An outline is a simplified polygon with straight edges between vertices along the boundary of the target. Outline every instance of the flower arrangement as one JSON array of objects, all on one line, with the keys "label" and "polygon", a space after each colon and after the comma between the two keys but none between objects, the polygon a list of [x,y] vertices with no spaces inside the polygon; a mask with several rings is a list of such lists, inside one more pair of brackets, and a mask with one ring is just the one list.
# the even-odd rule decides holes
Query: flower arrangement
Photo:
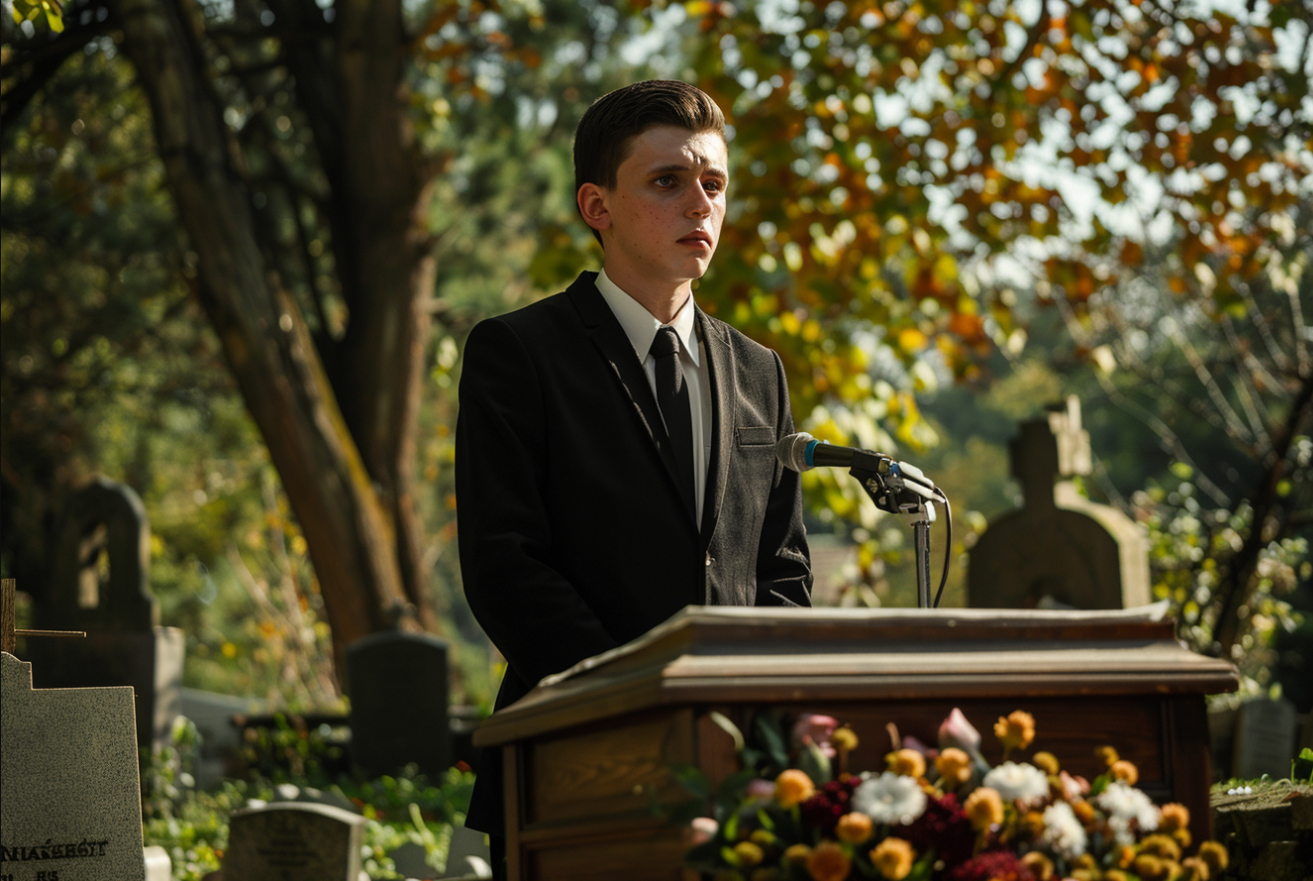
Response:
[{"label": "flower arrangement", "polygon": [[1189,811],[1181,804],[1155,805],[1136,787],[1138,769],[1107,746],[1098,751],[1106,769],[1092,781],[1067,773],[1051,753],[1036,752],[1029,762],[1008,760],[1014,751],[1029,747],[1035,736],[1033,717],[1019,710],[999,719],[992,730],[1003,746],[1003,762],[991,768],[980,752],[981,735],[956,708],[940,727],[938,748],[930,748],[889,728],[894,743],[883,771],[848,772],[848,755],[857,745],[856,733],[827,715],[805,714],[791,721],[777,712],[759,713],[752,721],[750,742],[727,718],[713,713],[714,720],[734,736],[744,770],[725,781],[716,793],[696,769],[678,769],[677,776],[712,814],[691,819],[692,848],[685,855],[685,865],[717,881],[849,881],[868,878],[895,881],[1202,881],[1218,877],[1228,861],[1223,845],[1204,841],[1190,857]]}]

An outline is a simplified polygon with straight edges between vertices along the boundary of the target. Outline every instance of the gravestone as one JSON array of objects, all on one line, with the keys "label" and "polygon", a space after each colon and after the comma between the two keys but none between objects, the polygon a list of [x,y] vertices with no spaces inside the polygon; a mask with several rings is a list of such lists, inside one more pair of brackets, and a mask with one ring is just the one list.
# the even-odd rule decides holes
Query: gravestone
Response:
[{"label": "gravestone", "polygon": [[280,802],[238,809],[230,817],[228,848],[224,855],[221,877],[226,881],[359,881],[361,873],[361,845],[365,817],[332,806],[303,802]]},{"label": "gravestone", "polygon": [[171,860],[167,851],[163,847],[155,846],[145,847],[145,863],[146,881],[172,881],[173,876]]},{"label": "gravestone", "polygon": [[168,746],[179,705],[184,651],[183,633],[177,628],[159,626],[155,601],[148,588],[150,532],[142,500],[129,487],[99,477],[70,497],[59,525],[52,558],[51,579],[44,593],[33,594],[35,626],[43,629],[87,631],[87,638],[70,644],[35,642],[25,652],[32,664],[38,688],[131,686],[135,691],[138,743],[143,746]]},{"label": "gravestone", "polygon": [[398,632],[374,633],[350,644],[346,652],[348,688],[351,701],[352,761],[371,775],[392,774],[408,764],[415,763],[421,772],[433,777],[444,772],[452,764],[448,712],[448,643],[429,635]]},{"label": "gravestone", "polygon": [[987,608],[1039,608],[1112,609],[1145,605],[1150,602],[1147,542],[1135,523],[1115,508],[1083,499],[1072,482],[1055,478],[1090,474],[1091,458],[1088,434],[1081,428],[1079,402],[1072,396],[1062,406],[1054,409],[1047,419],[1024,423],[1009,447],[1012,474],[1023,485],[1024,507],[992,521],[970,553],[967,581],[968,606]]},{"label": "gravestone", "polygon": [[1261,698],[1243,702],[1237,713],[1233,751],[1232,776],[1241,779],[1255,779],[1267,774],[1275,779],[1289,777],[1292,761],[1296,754],[1297,712],[1294,704],[1284,698],[1276,700]]},{"label": "gravestone", "polygon": [[224,778],[239,776],[243,764],[240,753],[242,745],[239,729],[233,719],[238,716],[247,716],[260,711],[256,700],[186,688],[181,688],[179,713],[194,723],[200,736],[200,751],[194,771],[197,784],[202,789],[209,788]]},{"label": "gravestone", "polygon": [[388,854],[393,861],[395,870],[402,878],[420,881],[431,881],[438,877],[438,872],[427,864],[427,850],[423,845],[413,841],[407,841]]},{"label": "gravestone", "polygon": [[131,687],[33,690],[32,665],[7,652],[0,653],[0,820],[0,876],[7,881],[35,881],[42,878],[65,881],[146,881],[146,864],[143,846],[134,705]]}]

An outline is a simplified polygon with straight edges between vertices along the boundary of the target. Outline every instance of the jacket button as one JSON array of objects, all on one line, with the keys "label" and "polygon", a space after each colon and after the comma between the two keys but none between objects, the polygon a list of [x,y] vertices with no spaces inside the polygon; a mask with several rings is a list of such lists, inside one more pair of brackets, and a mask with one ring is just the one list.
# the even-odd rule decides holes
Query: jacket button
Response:
[{"label": "jacket button", "polygon": [[713,559],[708,552],[705,559],[705,565],[708,569],[713,565]]}]

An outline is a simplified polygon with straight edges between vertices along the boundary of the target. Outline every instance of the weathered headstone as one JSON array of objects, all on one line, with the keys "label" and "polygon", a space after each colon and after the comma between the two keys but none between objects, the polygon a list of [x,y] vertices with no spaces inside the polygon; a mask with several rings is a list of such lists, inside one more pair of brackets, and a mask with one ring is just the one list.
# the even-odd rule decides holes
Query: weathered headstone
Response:
[{"label": "weathered headstone", "polygon": [[184,649],[183,633],[176,628],[159,626],[155,601],[148,588],[149,526],[141,499],[128,487],[100,477],[71,496],[59,525],[52,560],[52,577],[44,592],[34,593],[34,622],[41,629],[86,630],[87,638],[74,644],[31,643],[26,650],[38,688],[132,686],[136,695],[138,744],[168,746],[179,705]]},{"label": "weathered headstone", "polygon": [[163,847],[155,846],[147,846],[145,850],[145,863],[146,881],[171,881],[173,877],[171,859],[167,851]]},{"label": "weathered headstone", "polygon": [[448,714],[448,647],[444,641],[427,635],[385,631],[365,637],[347,646],[347,671],[351,704],[352,762],[371,774],[391,774],[410,763],[416,764],[421,772],[431,775],[443,773],[451,764],[450,737]]},{"label": "weathered headstone", "polygon": [[1055,484],[1055,479],[1091,472],[1088,434],[1081,429],[1078,401],[1072,396],[1045,419],[1022,424],[1019,437],[1010,443],[1011,472],[1023,486],[1024,507],[1000,517],[990,524],[970,554],[967,590],[968,606],[990,608],[1067,607],[1081,609],[1111,609],[1144,605],[1150,602],[1147,547],[1139,528],[1119,510],[1082,499],[1068,480]]},{"label": "weathered headstone", "polygon": [[225,881],[358,881],[361,873],[361,843],[365,820],[362,816],[328,805],[300,802],[279,802],[236,810],[230,818],[229,845],[223,860],[222,876]]},{"label": "weathered headstone", "polygon": [[200,736],[200,753],[194,771],[197,784],[202,790],[224,778],[237,776],[241,768],[240,750],[242,746],[239,729],[234,722],[235,716],[252,714],[260,708],[254,699],[214,693],[183,687],[180,692],[180,713],[194,723]]},{"label": "weathered headstone", "polygon": [[1240,706],[1236,722],[1233,758],[1233,776],[1242,779],[1254,779],[1266,774],[1276,778],[1289,777],[1291,762],[1296,753],[1297,711],[1293,703],[1285,699],[1272,700],[1260,698],[1248,701]]},{"label": "weathered headstone", "polygon": [[392,851],[389,855],[393,862],[395,870],[403,879],[419,881],[431,881],[438,877],[438,871],[427,864],[427,850],[423,845],[409,840]]},{"label": "weathered headstone", "polygon": [[145,881],[146,868],[143,844],[133,694],[129,687],[33,690],[31,665],[4,651],[0,661],[0,877],[22,881],[44,878],[62,881]]}]

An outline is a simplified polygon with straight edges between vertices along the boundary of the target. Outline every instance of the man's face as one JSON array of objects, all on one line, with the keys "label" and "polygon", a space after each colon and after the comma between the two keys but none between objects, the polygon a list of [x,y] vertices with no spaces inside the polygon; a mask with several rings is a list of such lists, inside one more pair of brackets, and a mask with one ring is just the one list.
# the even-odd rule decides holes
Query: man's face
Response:
[{"label": "man's face", "polygon": [[[688,288],[691,281],[704,275],[719,240],[726,207],[727,151],[724,139],[716,132],[695,133],[677,126],[658,126],[644,131],[631,141],[628,155],[618,168],[616,186],[611,189],[596,188],[593,216],[584,208],[585,219],[602,233],[607,274],[625,291]],[[587,184],[580,192],[581,208],[586,198]]]}]

